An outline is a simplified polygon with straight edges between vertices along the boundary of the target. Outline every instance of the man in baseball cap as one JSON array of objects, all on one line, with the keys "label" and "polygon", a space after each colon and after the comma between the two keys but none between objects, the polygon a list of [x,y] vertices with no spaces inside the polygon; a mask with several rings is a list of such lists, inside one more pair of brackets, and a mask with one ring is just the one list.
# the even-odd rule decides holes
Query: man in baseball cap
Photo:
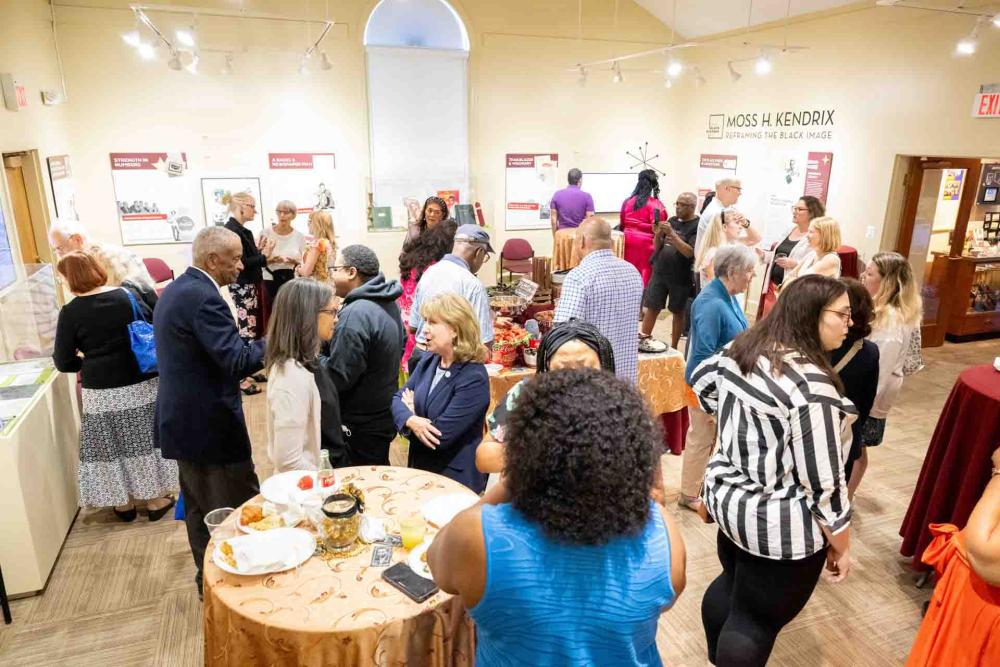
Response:
[{"label": "man in baseball cap", "polygon": [[458,293],[467,299],[478,318],[482,344],[490,348],[494,336],[493,315],[489,306],[489,299],[484,286],[475,275],[494,252],[487,231],[474,224],[464,224],[456,230],[453,251],[425,271],[417,285],[408,325],[411,331],[416,337],[416,345],[408,362],[408,369],[412,371],[426,347],[422,329],[424,324],[420,314],[420,306],[432,297],[445,292]]}]

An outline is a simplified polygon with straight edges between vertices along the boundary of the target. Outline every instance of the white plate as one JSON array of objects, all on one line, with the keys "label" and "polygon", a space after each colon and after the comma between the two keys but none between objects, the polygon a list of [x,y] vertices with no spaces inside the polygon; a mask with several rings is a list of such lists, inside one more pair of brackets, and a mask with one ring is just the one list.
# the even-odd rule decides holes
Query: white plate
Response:
[{"label": "white plate", "polygon": [[453,493],[437,497],[427,502],[420,508],[425,519],[439,528],[443,528],[447,524],[459,513],[475,504],[479,499],[475,494]]},{"label": "white plate", "polygon": [[213,552],[213,562],[221,569],[232,574],[245,575],[259,575],[280,572],[296,567],[310,558],[314,554],[316,546],[315,537],[307,531],[295,528],[280,528],[269,531],[257,532],[230,539],[265,545],[269,548],[277,548],[282,550],[283,561],[273,566],[249,571],[240,571],[230,565],[224,560],[220,551],[221,541],[217,544]]},{"label": "white plate", "polygon": [[[260,531],[252,528],[242,523],[242,517],[241,512],[239,507],[236,511],[238,512],[237,521],[237,526],[240,531],[246,534],[254,534],[262,532],[271,532],[269,531]],[[298,522],[293,527],[298,525],[302,522]],[[270,530],[278,530],[276,528]],[[289,527],[287,526],[281,526],[284,527]]]},{"label": "white plate", "polygon": [[[330,491],[330,489],[319,489],[316,471],[288,471],[272,475],[261,484],[260,490],[263,497],[270,502],[281,505],[300,503],[308,497],[324,495],[324,491]],[[313,480],[313,488],[308,490],[299,489],[297,485],[301,478],[307,475],[311,476]]]},{"label": "white plate", "polygon": [[427,551],[433,539],[424,539],[426,540],[416,547],[412,549],[407,559],[407,563],[412,570],[420,576],[430,580],[434,580],[428,565],[428,564],[421,559],[422,554]]},{"label": "white plate", "polygon": [[504,368],[503,364],[493,363],[484,364],[489,376],[498,376],[503,369]]}]

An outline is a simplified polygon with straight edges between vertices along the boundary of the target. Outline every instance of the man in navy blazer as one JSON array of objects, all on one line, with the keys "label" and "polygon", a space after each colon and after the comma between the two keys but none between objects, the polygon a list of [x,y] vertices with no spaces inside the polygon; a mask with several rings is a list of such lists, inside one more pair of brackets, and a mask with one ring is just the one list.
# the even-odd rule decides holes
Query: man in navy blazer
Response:
[{"label": "man in navy blazer", "polygon": [[239,386],[240,380],[263,368],[264,341],[246,342],[239,336],[233,314],[220,292],[220,285],[233,283],[242,268],[242,248],[239,236],[222,227],[208,227],[197,234],[192,247],[193,265],[165,289],[153,314],[159,373],[155,439],[164,458],[177,460],[186,515],[185,519],[189,542],[197,569],[196,582],[200,595],[202,590],[202,566],[209,536],[204,520],[205,514],[218,507],[237,507],[260,492],[252,461],[250,441],[244,417]]}]

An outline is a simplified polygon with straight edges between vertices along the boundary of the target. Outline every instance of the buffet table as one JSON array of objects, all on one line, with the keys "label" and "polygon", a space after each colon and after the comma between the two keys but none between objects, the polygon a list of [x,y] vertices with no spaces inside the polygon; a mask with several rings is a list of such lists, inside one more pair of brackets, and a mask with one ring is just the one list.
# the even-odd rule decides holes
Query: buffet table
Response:
[{"label": "buffet table", "polygon": [[[671,349],[665,352],[654,354],[639,354],[639,389],[649,405],[652,413],[661,419],[667,451],[678,456],[683,451],[688,424],[686,383],[684,379],[685,361],[680,351]],[[489,410],[490,414],[496,405],[517,382],[534,374],[534,368],[510,368],[490,377],[491,402]]]},{"label": "buffet table", "polygon": [[[473,665],[475,650],[474,626],[460,599],[440,591],[422,603],[416,603],[381,578],[384,568],[371,567],[372,545],[360,545],[358,554],[342,558],[314,556],[297,568],[276,574],[244,576],[227,573],[215,565],[211,557],[217,540],[235,536],[238,510],[216,532],[206,552],[204,568],[205,665]],[[418,511],[429,500],[442,495],[461,494],[476,498],[471,490],[447,478],[421,470],[379,466],[336,469],[338,482],[352,482],[366,494],[366,515],[386,519],[387,530],[392,531],[396,516]],[[405,559],[408,552],[399,547],[393,550],[393,564]],[[433,524],[428,523],[428,538],[436,531]],[[260,496],[248,502],[260,503]]]}]

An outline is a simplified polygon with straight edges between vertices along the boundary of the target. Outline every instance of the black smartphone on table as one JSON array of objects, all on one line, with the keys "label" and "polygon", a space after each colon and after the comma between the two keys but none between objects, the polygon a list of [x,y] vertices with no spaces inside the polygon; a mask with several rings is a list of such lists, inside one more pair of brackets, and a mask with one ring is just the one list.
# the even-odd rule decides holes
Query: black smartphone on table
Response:
[{"label": "black smartphone on table", "polygon": [[440,590],[434,582],[419,575],[403,561],[386,569],[381,577],[416,602],[420,603],[426,600]]}]

